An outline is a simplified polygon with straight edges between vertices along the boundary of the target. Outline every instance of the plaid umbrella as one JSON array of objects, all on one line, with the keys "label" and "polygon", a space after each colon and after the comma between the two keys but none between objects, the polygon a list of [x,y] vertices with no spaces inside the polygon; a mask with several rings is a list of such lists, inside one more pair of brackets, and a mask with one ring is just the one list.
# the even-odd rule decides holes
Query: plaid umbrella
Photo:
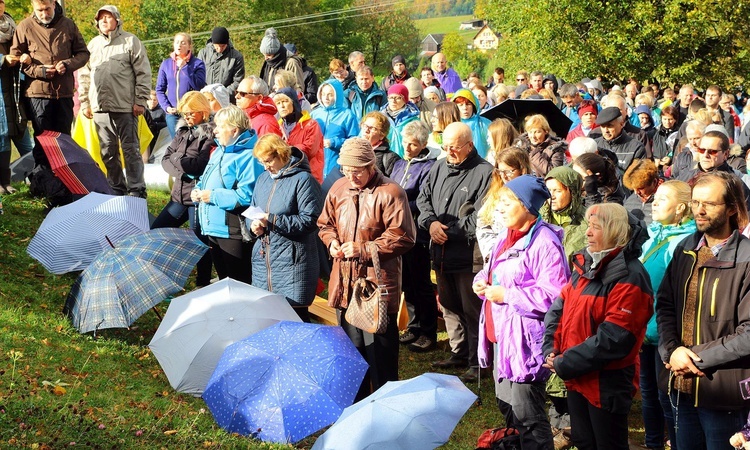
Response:
[{"label": "plaid umbrella", "polygon": [[168,296],[181,291],[192,269],[208,248],[197,238],[192,230],[172,228],[154,229],[125,239],[118,246],[103,253],[81,274],[72,287],[66,302],[65,311],[71,316],[73,324],[82,333],[105,328],[126,328],[144,313]]},{"label": "plaid umbrella", "polygon": [[85,195],[91,192],[98,192],[106,194],[114,194],[102,171],[86,150],[81,147],[68,135],[52,131],[45,131],[36,137],[49,161],[53,174],[62,181],[72,194]]}]

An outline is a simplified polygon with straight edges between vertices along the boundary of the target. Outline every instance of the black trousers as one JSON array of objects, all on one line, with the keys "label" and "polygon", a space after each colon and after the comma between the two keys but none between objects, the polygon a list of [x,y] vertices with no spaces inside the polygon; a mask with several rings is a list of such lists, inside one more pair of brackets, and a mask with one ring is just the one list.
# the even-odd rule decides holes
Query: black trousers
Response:
[{"label": "black trousers", "polygon": [[25,106],[30,118],[35,136],[39,135],[44,131],[56,131],[65,134],[70,135],[73,121],[73,109],[74,103],[72,98],[51,99],[43,98],[24,98]]},{"label": "black trousers", "polygon": [[408,329],[416,336],[422,335],[434,341],[437,336],[437,317],[438,313],[437,302],[430,275],[430,256],[428,246],[419,243],[402,256],[403,266],[402,282],[405,301],[409,315]]},{"label": "black trousers", "polygon": [[567,398],[571,425],[571,435],[573,443],[579,450],[628,450],[628,414],[613,414],[593,405],[580,393],[569,390]]},{"label": "black trousers", "polygon": [[211,254],[218,277],[221,279],[228,277],[251,285],[252,277],[252,267],[251,263],[252,253],[252,243],[245,243],[241,239],[219,238],[211,236],[209,239],[209,245],[211,250]]}]

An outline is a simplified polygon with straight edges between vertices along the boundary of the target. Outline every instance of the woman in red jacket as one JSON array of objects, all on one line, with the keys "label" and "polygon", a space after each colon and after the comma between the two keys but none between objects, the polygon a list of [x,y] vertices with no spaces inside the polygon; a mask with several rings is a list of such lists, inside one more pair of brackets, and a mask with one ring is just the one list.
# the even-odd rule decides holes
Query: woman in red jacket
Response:
[{"label": "woman in red jacket", "polygon": [[308,112],[302,110],[295,90],[291,88],[281,88],[273,97],[280,117],[279,122],[284,140],[290,145],[297,148],[306,154],[310,163],[311,173],[318,182],[322,184],[323,180],[324,155],[323,144],[323,134],[317,121],[311,118]]}]

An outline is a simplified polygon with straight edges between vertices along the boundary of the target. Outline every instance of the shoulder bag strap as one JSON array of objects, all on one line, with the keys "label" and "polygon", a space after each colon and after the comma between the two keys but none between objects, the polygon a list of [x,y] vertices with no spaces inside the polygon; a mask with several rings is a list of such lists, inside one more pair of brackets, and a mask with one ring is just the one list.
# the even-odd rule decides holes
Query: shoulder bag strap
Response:
[{"label": "shoulder bag strap", "polygon": [[386,286],[383,283],[381,276],[381,270],[377,246],[374,242],[370,241],[367,245],[368,247],[376,276],[377,283],[382,295],[386,295],[388,294]]}]

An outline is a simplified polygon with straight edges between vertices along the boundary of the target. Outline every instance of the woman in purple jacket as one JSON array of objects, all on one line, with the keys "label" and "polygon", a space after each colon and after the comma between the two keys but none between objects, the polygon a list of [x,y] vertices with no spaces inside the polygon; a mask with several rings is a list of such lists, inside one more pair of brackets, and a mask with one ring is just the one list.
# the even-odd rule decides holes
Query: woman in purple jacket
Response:
[{"label": "woman in purple jacket", "polygon": [[544,222],[539,216],[539,209],[550,196],[543,180],[530,175],[523,175],[508,182],[500,191],[500,200],[497,207],[505,228],[491,254],[486,266],[474,279],[474,291],[484,301],[480,317],[478,358],[481,367],[490,367],[493,363],[490,343],[494,343],[494,363],[497,379],[507,380],[510,385],[510,398],[499,399],[498,403],[506,416],[506,423],[518,429],[523,449],[553,449],[553,438],[546,410],[545,383],[551,372],[542,367],[544,360],[542,350],[545,314],[570,277],[570,271],[561,241],[563,234],[562,229]]},{"label": "woman in purple jacket", "polygon": [[155,89],[159,103],[166,113],[166,123],[172,139],[174,139],[176,131],[176,126],[179,116],[177,109],[178,102],[187,91],[200,91],[206,84],[205,77],[206,71],[204,62],[192,55],[192,39],[189,34],[181,32],[176,34],[173,46],[174,51],[162,63],[159,70]]}]

